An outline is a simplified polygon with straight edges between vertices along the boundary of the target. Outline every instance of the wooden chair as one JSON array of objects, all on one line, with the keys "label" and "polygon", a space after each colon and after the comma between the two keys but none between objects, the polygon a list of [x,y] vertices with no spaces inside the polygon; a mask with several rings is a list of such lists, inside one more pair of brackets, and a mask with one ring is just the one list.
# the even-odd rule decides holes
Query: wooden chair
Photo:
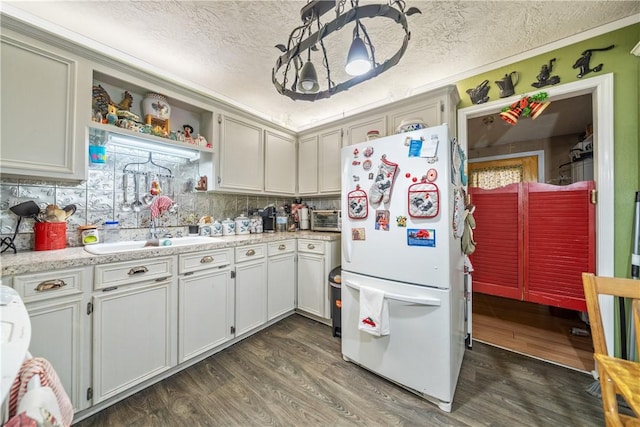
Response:
[{"label": "wooden chair", "polygon": [[[640,341],[638,337],[640,333],[640,281],[630,279],[596,276],[591,273],[583,273],[582,277],[594,348],[594,355],[599,375],[606,426],[640,426],[640,381],[640,363],[608,356],[599,302],[599,295],[609,295],[628,298],[632,299],[632,308],[635,331],[635,345],[640,355]],[[636,417],[627,416],[619,413],[617,399],[618,394],[622,396],[635,413]]]}]

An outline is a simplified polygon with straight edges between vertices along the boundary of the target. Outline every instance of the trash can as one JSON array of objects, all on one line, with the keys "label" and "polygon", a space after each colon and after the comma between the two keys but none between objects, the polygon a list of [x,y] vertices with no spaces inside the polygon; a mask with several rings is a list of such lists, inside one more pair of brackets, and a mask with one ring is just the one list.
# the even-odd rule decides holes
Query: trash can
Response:
[{"label": "trash can", "polygon": [[331,288],[331,294],[332,308],[331,312],[332,318],[332,333],[333,337],[341,337],[341,265],[331,270],[329,277],[329,281]]}]

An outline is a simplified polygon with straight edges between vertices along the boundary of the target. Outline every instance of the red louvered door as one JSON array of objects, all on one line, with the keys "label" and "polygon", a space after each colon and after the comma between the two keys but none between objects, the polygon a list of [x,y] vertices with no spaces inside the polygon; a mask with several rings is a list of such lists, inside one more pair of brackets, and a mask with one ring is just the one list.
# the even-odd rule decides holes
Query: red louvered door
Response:
[{"label": "red louvered door", "polygon": [[473,267],[473,291],[482,293],[586,312],[586,306],[581,276],[581,272],[595,272],[595,206],[591,202],[591,193],[595,186],[593,181],[584,181],[566,186],[559,186],[537,183],[521,183],[490,190],[470,188],[471,202],[476,205],[474,239],[477,243],[476,250],[470,257]]},{"label": "red louvered door", "polygon": [[594,181],[583,181],[567,186],[559,186],[537,183],[525,183],[524,201],[525,231],[524,240],[525,270],[525,300],[538,303],[581,311],[586,311],[586,307],[581,276],[582,272],[595,272],[595,206],[591,202],[591,192],[594,188]]},{"label": "red louvered door", "polygon": [[470,257],[474,269],[473,276],[473,290],[477,292],[521,300],[523,296],[523,258],[522,254],[523,242],[523,227],[521,211],[522,199],[522,184],[512,184],[507,186],[489,190],[477,188],[470,188],[471,201],[476,207],[474,215],[476,222],[476,228],[474,232],[474,240],[478,243],[474,252]]}]

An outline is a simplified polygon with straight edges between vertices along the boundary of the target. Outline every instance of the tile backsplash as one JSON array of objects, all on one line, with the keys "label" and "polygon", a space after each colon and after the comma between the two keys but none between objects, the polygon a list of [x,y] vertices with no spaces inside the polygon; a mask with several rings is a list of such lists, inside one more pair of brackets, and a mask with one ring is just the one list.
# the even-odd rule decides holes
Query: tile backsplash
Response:
[{"label": "tile backsplash", "polygon": [[[93,223],[101,228],[105,221],[119,220],[123,239],[142,239],[146,237],[151,219],[150,206],[143,203],[139,213],[132,209],[126,209],[125,200],[130,204],[148,194],[154,178],[159,184],[163,195],[169,196],[177,205],[175,213],[166,212],[159,217],[158,228],[165,228],[172,232],[181,231],[186,235],[187,225],[196,224],[202,215],[210,215],[217,219],[232,218],[253,208],[263,207],[272,204],[276,206],[292,202],[293,198],[275,196],[217,193],[209,193],[195,190],[199,172],[199,163],[162,154],[150,155],[149,151],[107,145],[107,157],[105,163],[90,165],[88,180],[78,183],[11,178],[5,177],[0,178],[0,233],[2,237],[13,236],[19,218],[8,208],[24,201],[33,200],[43,209],[51,203],[62,207],[74,203],[78,210],[67,220],[67,246],[80,246],[80,235],[76,227]],[[33,246],[33,219],[26,218],[21,221],[15,243],[18,250],[31,250]],[[326,198],[302,199],[308,206],[320,209],[339,209],[341,200],[336,196]],[[135,191],[135,179],[139,179],[139,195]]]}]

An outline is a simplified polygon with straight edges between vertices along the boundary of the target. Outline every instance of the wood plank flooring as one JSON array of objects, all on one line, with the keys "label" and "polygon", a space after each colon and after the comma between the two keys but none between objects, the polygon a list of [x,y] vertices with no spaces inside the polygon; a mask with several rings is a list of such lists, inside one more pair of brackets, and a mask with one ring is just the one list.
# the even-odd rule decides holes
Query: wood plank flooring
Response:
[{"label": "wood plank flooring", "polygon": [[[552,315],[548,306],[477,293],[473,293],[473,337],[478,340],[527,355],[537,357],[587,372],[594,369],[592,336],[577,336],[570,333],[572,327],[588,330],[588,326],[578,318],[577,312],[559,310],[558,315]],[[565,312],[568,316],[562,316]]]},{"label": "wood plank flooring", "polygon": [[584,391],[594,382],[590,375],[480,343],[474,343],[473,349],[466,351],[451,414],[442,412],[434,405],[387,381],[341,358],[340,339],[332,337],[330,327],[298,315],[293,315],[221,352],[78,423],[79,427],[102,426],[414,426],[578,426],[583,427],[604,425],[601,400]]}]

